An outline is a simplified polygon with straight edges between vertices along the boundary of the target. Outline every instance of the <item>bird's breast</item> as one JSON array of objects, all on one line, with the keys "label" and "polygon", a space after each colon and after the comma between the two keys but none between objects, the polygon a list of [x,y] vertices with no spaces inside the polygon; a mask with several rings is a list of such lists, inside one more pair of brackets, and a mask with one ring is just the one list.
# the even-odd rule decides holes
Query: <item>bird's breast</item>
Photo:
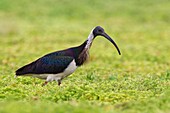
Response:
[{"label": "bird's breast", "polygon": [[77,65],[80,66],[88,59],[89,55],[89,51],[88,50],[90,49],[86,48],[80,53],[80,55],[78,57],[77,61]]},{"label": "bird's breast", "polygon": [[63,73],[66,75],[69,75],[73,73],[76,69],[77,68],[75,60],[73,59],[72,61],[67,67],[64,71]]}]

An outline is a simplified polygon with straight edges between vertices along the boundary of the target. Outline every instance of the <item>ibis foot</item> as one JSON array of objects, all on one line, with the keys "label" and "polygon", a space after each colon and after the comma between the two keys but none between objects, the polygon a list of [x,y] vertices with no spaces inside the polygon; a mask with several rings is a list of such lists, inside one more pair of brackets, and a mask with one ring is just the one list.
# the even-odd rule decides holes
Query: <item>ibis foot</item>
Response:
[{"label": "ibis foot", "polygon": [[61,80],[58,80],[58,86],[60,86],[61,82]]},{"label": "ibis foot", "polygon": [[48,82],[46,81],[41,85],[43,86],[47,85]]}]

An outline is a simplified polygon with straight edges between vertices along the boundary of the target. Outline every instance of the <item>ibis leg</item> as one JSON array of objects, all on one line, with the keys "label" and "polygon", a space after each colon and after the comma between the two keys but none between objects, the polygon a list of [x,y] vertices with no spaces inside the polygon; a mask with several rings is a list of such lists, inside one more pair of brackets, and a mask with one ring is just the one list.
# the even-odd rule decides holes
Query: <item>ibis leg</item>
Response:
[{"label": "ibis leg", "polygon": [[47,85],[48,82],[46,81],[41,85],[43,86]]},{"label": "ibis leg", "polygon": [[59,79],[58,81],[58,85],[59,87],[61,83],[61,79]]}]

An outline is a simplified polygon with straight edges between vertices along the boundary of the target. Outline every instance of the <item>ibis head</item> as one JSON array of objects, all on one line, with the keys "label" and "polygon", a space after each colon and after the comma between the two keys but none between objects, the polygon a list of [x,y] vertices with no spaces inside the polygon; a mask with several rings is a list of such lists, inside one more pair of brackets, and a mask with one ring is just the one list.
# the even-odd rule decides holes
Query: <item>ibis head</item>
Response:
[{"label": "ibis head", "polygon": [[107,35],[107,34],[102,27],[99,26],[95,27],[92,31],[92,32],[94,36],[94,38],[98,36],[102,36],[109,40],[116,48],[120,56],[121,54],[121,53],[117,45],[109,35]]}]

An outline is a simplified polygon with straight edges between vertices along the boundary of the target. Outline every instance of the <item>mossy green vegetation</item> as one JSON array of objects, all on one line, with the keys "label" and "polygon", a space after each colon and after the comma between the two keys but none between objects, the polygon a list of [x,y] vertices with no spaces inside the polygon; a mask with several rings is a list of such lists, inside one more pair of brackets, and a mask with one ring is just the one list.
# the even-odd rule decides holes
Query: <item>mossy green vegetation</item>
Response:
[{"label": "mossy green vegetation", "polygon": [[[104,1],[100,0],[90,1],[92,0],[80,1],[73,0],[71,1],[47,0],[49,1],[41,0],[1,0],[0,3],[0,86],[0,113],[21,113],[25,112],[30,113],[34,112],[49,113],[63,112],[84,113],[90,112],[99,113],[118,113],[116,112],[125,113],[166,113],[170,112],[170,59],[170,54],[169,50],[170,46],[170,25],[170,16],[169,12],[170,2],[167,0],[141,0],[143,1],[129,0],[124,1],[116,0],[110,0]],[[22,77],[14,78],[15,70],[20,67],[42,56],[47,53],[63,49],[81,44],[88,36],[91,29],[98,25],[102,26],[109,35],[113,38],[120,48],[122,55],[118,55],[114,46],[102,37],[97,37],[92,46],[90,52],[90,58],[88,63],[77,69],[75,73],[63,80],[59,88],[56,82],[50,82],[46,87],[41,87],[43,81],[36,78]]]}]

